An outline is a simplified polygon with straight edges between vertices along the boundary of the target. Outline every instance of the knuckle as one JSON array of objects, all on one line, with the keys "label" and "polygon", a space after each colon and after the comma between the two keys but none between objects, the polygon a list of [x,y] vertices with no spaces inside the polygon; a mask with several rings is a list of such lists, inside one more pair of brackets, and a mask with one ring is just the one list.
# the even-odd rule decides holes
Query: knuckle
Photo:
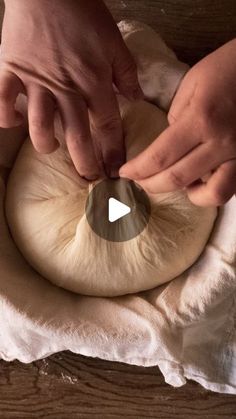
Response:
[{"label": "knuckle", "polygon": [[82,79],[86,86],[86,90],[91,91],[96,87],[103,85],[108,83],[108,79],[110,82],[112,79],[111,74],[111,70],[110,66],[105,64],[106,63],[84,63],[82,64],[79,72],[81,81]]},{"label": "knuckle", "polygon": [[215,119],[218,113],[218,105],[215,103],[207,101],[205,101],[204,103],[203,101],[202,116],[204,121],[209,123],[211,121]]},{"label": "knuckle", "polygon": [[35,133],[40,133],[45,130],[48,129],[48,125],[45,121],[44,119],[40,118],[33,118],[30,122],[30,126],[31,130]]},{"label": "knuckle", "polygon": [[219,105],[217,101],[212,99],[213,98],[207,94],[209,93],[204,90],[206,89],[199,89],[199,91],[196,87],[194,96],[192,98],[192,104],[194,107],[196,111],[198,111],[200,117],[204,119],[208,119],[210,120],[218,115],[219,111]]},{"label": "knuckle", "polygon": [[108,134],[112,132],[117,132],[117,131],[121,126],[121,122],[120,118],[116,117],[109,117],[105,118],[101,118],[96,121],[95,126],[95,130],[101,131],[104,133],[108,133]]},{"label": "knuckle", "polygon": [[87,136],[84,134],[78,133],[77,135],[73,135],[69,137],[69,141],[70,147],[72,150],[78,150],[82,144],[85,144],[88,140],[88,136]]},{"label": "knuckle", "polygon": [[151,157],[152,163],[154,163],[156,169],[161,171],[162,170],[166,167],[167,160],[167,156],[162,154],[161,152],[154,152]]},{"label": "knuckle", "polygon": [[186,180],[183,174],[175,170],[171,170],[169,173],[169,180],[170,184],[174,186],[174,187],[179,189],[185,187],[187,184]]},{"label": "knuckle", "polygon": [[224,125],[225,127],[225,122],[222,118],[222,112],[220,112],[218,103],[213,103],[209,101],[205,100],[200,102],[196,104],[195,109],[195,113],[198,119],[198,128],[201,134],[202,138],[215,138],[213,139],[221,141],[223,129]]}]

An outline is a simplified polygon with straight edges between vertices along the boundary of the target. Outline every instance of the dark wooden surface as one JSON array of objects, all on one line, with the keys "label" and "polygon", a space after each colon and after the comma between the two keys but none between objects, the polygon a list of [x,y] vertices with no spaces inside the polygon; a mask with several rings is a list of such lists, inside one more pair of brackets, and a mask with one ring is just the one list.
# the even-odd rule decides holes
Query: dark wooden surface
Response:
[{"label": "dark wooden surface", "polygon": [[[59,419],[88,418],[102,419],[115,418],[143,418],[188,419],[192,418],[227,419],[236,418],[236,396],[218,394],[206,391],[196,383],[190,382],[182,388],[174,389],[166,384],[157,368],[142,368],[77,356],[68,352],[58,354],[26,366],[18,362],[8,363],[0,361],[0,419],[41,418]],[[170,46],[172,46],[182,59],[192,63],[228,40],[236,36],[236,0],[145,0],[106,0],[116,20],[127,18],[144,21],[160,32]]]},{"label": "dark wooden surface", "polygon": [[106,3],[109,7],[117,21],[124,19],[134,19],[139,20],[150,25],[159,32],[170,46],[174,48],[179,57],[185,61],[191,64],[195,62],[208,53],[236,36],[236,0],[132,0],[106,0]]},{"label": "dark wooden surface", "polygon": [[129,418],[138,419],[155,418],[170,419],[174,418],[183,419],[231,419],[236,417],[236,397],[229,395],[221,395],[206,391],[192,381],[186,386],[178,389],[174,389],[164,383],[163,379],[155,367],[149,368],[143,368],[114,363],[78,356],[68,352],[55,355],[45,360],[26,365],[16,362],[8,364],[3,362],[0,363],[0,419],[7,419],[13,418],[20,419],[32,418],[65,419],[83,418],[108,419]]}]

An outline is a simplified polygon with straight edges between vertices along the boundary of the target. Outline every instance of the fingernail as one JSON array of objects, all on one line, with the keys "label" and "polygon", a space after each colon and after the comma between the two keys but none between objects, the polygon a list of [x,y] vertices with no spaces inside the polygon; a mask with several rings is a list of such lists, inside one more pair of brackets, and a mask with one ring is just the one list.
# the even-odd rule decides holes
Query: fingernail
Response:
[{"label": "fingernail", "polygon": [[98,174],[94,175],[84,176],[80,176],[83,177],[85,180],[90,181],[95,181],[96,180],[101,176]]}]

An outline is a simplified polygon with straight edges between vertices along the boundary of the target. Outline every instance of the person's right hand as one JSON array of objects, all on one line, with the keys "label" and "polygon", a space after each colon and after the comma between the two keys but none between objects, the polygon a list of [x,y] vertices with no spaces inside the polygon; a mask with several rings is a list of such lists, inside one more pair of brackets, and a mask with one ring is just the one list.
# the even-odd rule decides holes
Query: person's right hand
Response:
[{"label": "person's right hand", "polygon": [[54,137],[54,120],[55,110],[59,111],[69,152],[79,174],[89,179],[96,179],[105,168],[105,173],[112,177],[117,175],[119,167],[124,163],[125,153],[120,115],[113,87],[113,82],[121,94],[132,100],[141,97],[141,90],[138,83],[135,63],[123,41],[118,29],[109,12],[101,0],[5,0],[5,12],[2,35],[0,77],[0,125],[3,129],[21,124],[22,116],[14,109],[15,101],[20,92],[28,96],[28,114],[30,135],[35,149],[43,153],[51,153],[59,146]]}]

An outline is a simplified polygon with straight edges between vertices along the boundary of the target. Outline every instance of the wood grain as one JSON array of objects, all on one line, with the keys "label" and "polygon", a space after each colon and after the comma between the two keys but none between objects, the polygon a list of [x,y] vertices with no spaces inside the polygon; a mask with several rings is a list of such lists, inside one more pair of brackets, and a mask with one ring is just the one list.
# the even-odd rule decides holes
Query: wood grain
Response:
[{"label": "wood grain", "polygon": [[53,355],[48,359],[39,361],[26,365],[15,362],[9,364],[2,361],[0,363],[0,419],[7,419],[33,418],[62,419],[85,418],[106,419],[130,418],[137,419],[155,418],[170,419],[174,418],[183,419],[229,419],[236,418],[236,396],[222,395],[206,391],[197,384],[192,382],[181,388],[175,389],[165,384],[161,375],[156,367],[148,368],[137,367],[78,356],[68,352]]},{"label": "wood grain", "polygon": [[[65,352],[28,365],[17,362],[7,363],[0,360],[0,419],[42,418],[55,419],[93,418],[98,419],[134,418],[197,419],[236,419],[236,396],[222,395],[206,391],[196,383],[190,382],[185,386],[175,390],[166,384],[157,368],[143,368],[88,358]],[[136,19],[147,23],[160,32],[169,45],[175,49],[180,58],[190,63],[195,62],[209,52],[236,36],[236,0],[106,0],[116,20],[127,19]]]},{"label": "wood grain", "polygon": [[236,0],[147,0],[143,1],[139,0],[106,0],[106,3],[117,21],[124,19],[135,19],[151,25],[155,29],[161,34],[166,41],[176,52],[181,59],[191,64],[195,62],[208,53],[236,36]]}]

